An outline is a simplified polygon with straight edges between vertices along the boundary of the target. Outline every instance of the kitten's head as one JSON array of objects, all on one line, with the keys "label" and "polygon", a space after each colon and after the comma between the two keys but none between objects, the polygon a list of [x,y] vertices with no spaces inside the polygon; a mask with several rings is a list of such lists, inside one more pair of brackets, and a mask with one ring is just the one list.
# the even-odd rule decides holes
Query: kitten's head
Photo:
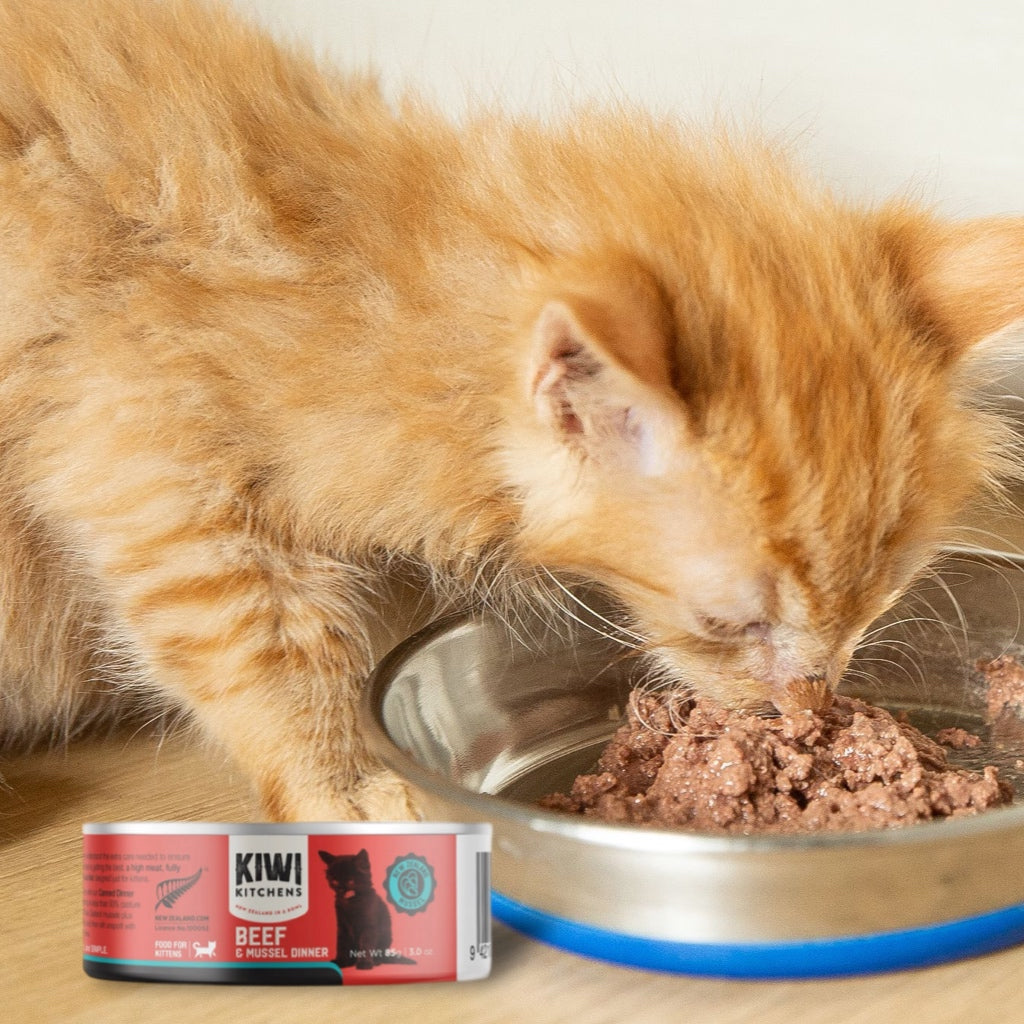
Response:
[{"label": "kitten's head", "polygon": [[372,888],[371,867],[367,851],[365,849],[356,854],[346,854],[336,855],[322,850],[318,853],[326,865],[326,878],[337,900],[348,901]]},{"label": "kitten's head", "polygon": [[627,608],[633,628],[670,674],[700,693],[740,706],[817,707],[824,705],[865,630],[922,571],[966,500],[1003,465],[1006,437],[998,423],[972,405],[972,368],[984,339],[1024,315],[1024,221],[994,221],[949,228],[902,209],[856,213],[819,198],[805,204],[795,196],[737,196],[735,205],[679,214],[670,203],[641,241],[548,260],[533,278],[524,331],[530,348],[520,385],[520,410],[505,454],[510,475],[523,497],[526,553],[543,564],[597,580]]}]

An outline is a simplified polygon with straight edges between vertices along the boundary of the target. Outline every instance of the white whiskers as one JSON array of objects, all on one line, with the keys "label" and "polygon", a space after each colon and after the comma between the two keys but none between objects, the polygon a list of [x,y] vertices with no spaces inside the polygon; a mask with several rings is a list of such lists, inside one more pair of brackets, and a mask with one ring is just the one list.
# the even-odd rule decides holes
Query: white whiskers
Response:
[{"label": "white whiskers", "polygon": [[555,588],[573,604],[580,608],[599,623],[608,627],[608,631],[602,630],[594,621],[588,621],[575,613],[568,605],[563,605],[560,609],[574,621],[588,629],[626,649],[642,652],[648,651],[650,646],[646,638],[622,625],[611,620],[596,610],[593,606],[588,604],[547,569],[543,567],[542,571]]}]

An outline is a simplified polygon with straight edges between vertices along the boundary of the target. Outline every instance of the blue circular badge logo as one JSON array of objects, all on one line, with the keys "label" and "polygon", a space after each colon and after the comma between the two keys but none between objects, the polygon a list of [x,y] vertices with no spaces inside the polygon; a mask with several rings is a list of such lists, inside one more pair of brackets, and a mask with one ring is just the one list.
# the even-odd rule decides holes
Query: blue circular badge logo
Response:
[{"label": "blue circular badge logo", "polygon": [[434,897],[436,882],[433,869],[426,860],[418,855],[411,853],[397,859],[387,870],[385,884],[386,895],[389,901],[399,912],[412,915],[425,910]]}]

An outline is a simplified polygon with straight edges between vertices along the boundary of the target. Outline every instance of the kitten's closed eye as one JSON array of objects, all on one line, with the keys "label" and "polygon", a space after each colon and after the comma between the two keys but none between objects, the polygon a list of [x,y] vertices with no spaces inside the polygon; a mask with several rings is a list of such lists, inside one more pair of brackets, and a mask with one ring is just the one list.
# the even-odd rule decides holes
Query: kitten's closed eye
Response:
[{"label": "kitten's closed eye", "polygon": [[697,619],[699,625],[706,635],[713,639],[732,640],[743,640],[751,642],[766,642],[770,639],[773,627],[772,623],[766,620],[757,620],[741,622],[735,622],[709,615],[698,614]]}]

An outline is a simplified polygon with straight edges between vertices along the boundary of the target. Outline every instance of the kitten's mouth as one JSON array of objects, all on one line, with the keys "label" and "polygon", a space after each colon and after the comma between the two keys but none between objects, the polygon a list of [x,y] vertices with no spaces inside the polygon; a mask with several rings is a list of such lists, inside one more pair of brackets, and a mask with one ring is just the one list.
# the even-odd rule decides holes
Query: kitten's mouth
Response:
[{"label": "kitten's mouth", "polygon": [[791,714],[802,711],[820,713],[825,711],[832,705],[834,694],[826,674],[813,673],[769,680],[753,677],[742,677],[733,679],[723,695],[725,705],[732,707],[745,707],[759,714],[766,713],[769,717],[778,714]]},{"label": "kitten's mouth", "polygon": [[780,684],[749,677],[734,679],[729,686],[710,694],[697,687],[685,687],[688,696],[709,696],[725,706],[737,710],[744,710],[759,717],[768,718],[805,711],[820,713],[826,711],[833,703],[834,693],[825,676],[812,675],[792,678]]},{"label": "kitten's mouth", "polygon": [[712,671],[702,671],[700,666],[675,663],[670,650],[665,650],[664,659],[676,679],[664,682],[660,688],[671,689],[682,699],[701,697],[708,698],[729,709],[742,710],[760,717],[772,717],[804,711],[819,713],[827,711],[834,699],[834,675],[831,667],[804,672],[797,667],[767,666],[765,672],[742,665],[734,674],[725,666],[718,666]]},{"label": "kitten's mouth", "polygon": [[786,714],[807,710],[814,712],[822,712],[827,710],[833,702],[834,694],[825,675],[816,675],[793,678],[779,688],[773,688],[772,701],[781,713]]}]

